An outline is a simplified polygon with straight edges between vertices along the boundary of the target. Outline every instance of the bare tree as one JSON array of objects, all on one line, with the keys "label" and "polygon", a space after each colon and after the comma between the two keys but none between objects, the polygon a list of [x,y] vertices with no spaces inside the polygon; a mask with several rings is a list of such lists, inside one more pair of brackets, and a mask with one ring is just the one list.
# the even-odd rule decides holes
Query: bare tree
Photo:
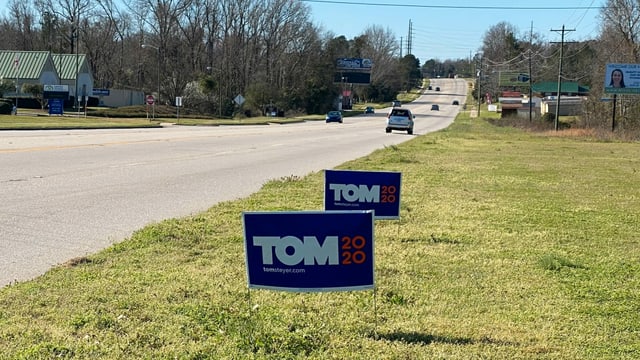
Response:
[{"label": "bare tree", "polygon": [[86,19],[92,15],[91,12],[95,4],[90,0],[35,0],[35,6],[42,13],[50,12],[59,23],[62,32],[65,27],[69,30],[63,36],[67,42],[69,53],[75,53],[78,49],[79,30],[81,18]]},{"label": "bare tree", "polygon": [[[604,77],[604,64],[609,63],[640,63],[640,3],[636,0],[608,0],[606,4],[601,11],[602,24],[600,38],[596,45],[601,62],[599,70],[594,73],[593,84],[601,84]],[[636,131],[640,128],[640,108],[635,95],[618,95],[618,108],[619,129],[624,130],[632,129]],[[602,90],[596,90],[592,96],[602,95]],[[605,107],[607,104],[597,103],[596,107]],[[593,124],[601,119],[592,119]]]},{"label": "bare tree", "polygon": [[[192,5],[193,0],[137,0],[128,8],[140,22],[140,45],[144,44],[156,51],[156,56],[148,58],[148,65],[145,69],[154,69],[144,78],[151,79],[149,83],[158,82],[160,101],[165,93],[171,99],[176,93],[176,86],[185,85],[184,74],[189,68],[185,69],[185,64],[188,64],[188,60],[182,53],[184,39],[181,35],[180,24],[185,21],[185,15]],[[158,76],[159,79],[151,80],[156,78],[155,71],[164,76]],[[156,88],[151,85],[151,89]]]},{"label": "bare tree", "polygon": [[362,53],[363,57],[372,59],[373,65],[371,80],[373,82],[381,81],[397,76],[397,61],[400,49],[396,36],[389,28],[385,29],[378,25],[373,25],[364,30],[367,46],[363,49]]},{"label": "bare tree", "polygon": [[488,29],[484,36],[483,41],[482,50],[484,58],[497,63],[500,62],[507,62],[520,55],[522,49],[520,40],[517,37],[517,30],[515,26],[506,22],[501,22]]},{"label": "bare tree", "polygon": [[640,31],[640,3],[636,0],[608,0],[606,6],[602,8],[601,15],[603,22],[601,37],[602,40],[611,45],[611,56],[619,61],[625,61],[637,63],[640,62],[640,45],[639,41]]},{"label": "bare tree", "polygon": [[[89,56],[98,86],[127,88],[140,86],[138,79],[139,71],[135,54],[139,54],[140,46],[134,39],[132,18],[126,8],[121,8],[112,0],[96,0],[97,6],[100,10],[96,15],[95,28],[98,42],[87,41]],[[94,58],[92,52],[101,52],[99,57]],[[104,52],[95,47],[104,46]],[[100,45],[102,39],[106,44]],[[93,38],[92,34],[88,38]]]}]

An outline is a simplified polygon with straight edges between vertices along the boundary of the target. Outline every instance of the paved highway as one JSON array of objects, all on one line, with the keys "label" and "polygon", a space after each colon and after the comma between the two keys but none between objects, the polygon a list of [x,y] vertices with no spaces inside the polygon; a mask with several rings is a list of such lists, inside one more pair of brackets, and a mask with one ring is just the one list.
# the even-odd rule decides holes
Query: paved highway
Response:
[{"label": "paved highway", "polygon": [[[379,110],[374,115],[346,118],[343,124],[318,121],[284,125],[201,127],[168,126],[161,129],[103,130],[0,131],[0,287],[37,277],[52,267],[73,258],[93,253],[131,236],[132,232],[150,223],[200,212],[219,202],[245,197],[259,189],[266,181],[292,175],[303,176],[312,172],[334,167],[346,161],[366,155],[376,149],[410,140],[415,136],[445,128],[453,121],[459,107],[450,105],[455,98],[464,104],[467,88],[465,80],[433,79],[433,85],[441,88],[440,92],[428,91],[415,102],[407,105],[417,115],[414,136],[399,132],[385,133],[385,110]],[[439,103],[441,111],[430,111],[431,103]]]}]

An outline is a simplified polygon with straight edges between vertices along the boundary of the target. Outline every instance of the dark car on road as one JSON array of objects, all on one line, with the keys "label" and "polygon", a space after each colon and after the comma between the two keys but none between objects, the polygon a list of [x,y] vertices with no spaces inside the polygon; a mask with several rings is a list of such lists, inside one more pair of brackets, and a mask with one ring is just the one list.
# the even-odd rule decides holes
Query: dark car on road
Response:
[{"label": "dark car on road", "polygon": [[366,106],[364,113],[367,114],[374,114],[375,112],[374,108],[370,106],[368,106],[367,108]]},{"label": "dark car on road", "polygon": [[326,116],[326,123],[335,122],[341,123],[343,122],[342,113],[339,111],[329,111]]},{"label": "dark car on road", "polygon": [[431,107],[431,110],[434,111],[439,111],[439,105],[435,104],[434,103]]}]

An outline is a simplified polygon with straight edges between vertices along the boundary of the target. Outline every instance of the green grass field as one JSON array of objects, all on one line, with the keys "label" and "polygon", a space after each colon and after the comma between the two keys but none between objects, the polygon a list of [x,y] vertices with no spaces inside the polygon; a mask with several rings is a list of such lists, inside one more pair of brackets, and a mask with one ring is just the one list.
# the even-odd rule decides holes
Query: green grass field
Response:
[{"label": "green grass field", "polygon": [[241,218],[242,211],[281,210],[320,210],[323,205],[323,172],[268,181],[260,192],[239,201],[221,203],[194,217],[168,220],[139,230],[131,238],[89,257],[76,259],[54,269],[39,278],[0,289],[0,359],[544,359],[639,359],[640,353],[640,147],[638,143],[606,142],[527,132],[509,127],[497,127],[461,114],[451,128],[380,150],[339,167],[344,169],[402,171],[403,177],[401,220],[376,221],[376,291],[301,294],[247,289]]}]

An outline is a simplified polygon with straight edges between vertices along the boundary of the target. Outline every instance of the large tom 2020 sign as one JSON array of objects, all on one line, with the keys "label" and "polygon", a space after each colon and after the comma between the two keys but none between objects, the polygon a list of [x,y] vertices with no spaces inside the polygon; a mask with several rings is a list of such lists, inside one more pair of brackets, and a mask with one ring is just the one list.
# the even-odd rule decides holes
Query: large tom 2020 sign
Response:
[{"label": "large tom 2020 sign", "polygon": [[338,170],[325,170],[325,210],[375,210],[375,219],[399,219],[400,213],[401,172],[381,172]]},{"label": "large tom 2020 sign", "polygon": [[372,289],[374,285],[374,220],[372,211],[307,211],[303,212],[243,212],[244,238],[248,284],[249,288],[254,288],[300,292],[347,291]]}]

